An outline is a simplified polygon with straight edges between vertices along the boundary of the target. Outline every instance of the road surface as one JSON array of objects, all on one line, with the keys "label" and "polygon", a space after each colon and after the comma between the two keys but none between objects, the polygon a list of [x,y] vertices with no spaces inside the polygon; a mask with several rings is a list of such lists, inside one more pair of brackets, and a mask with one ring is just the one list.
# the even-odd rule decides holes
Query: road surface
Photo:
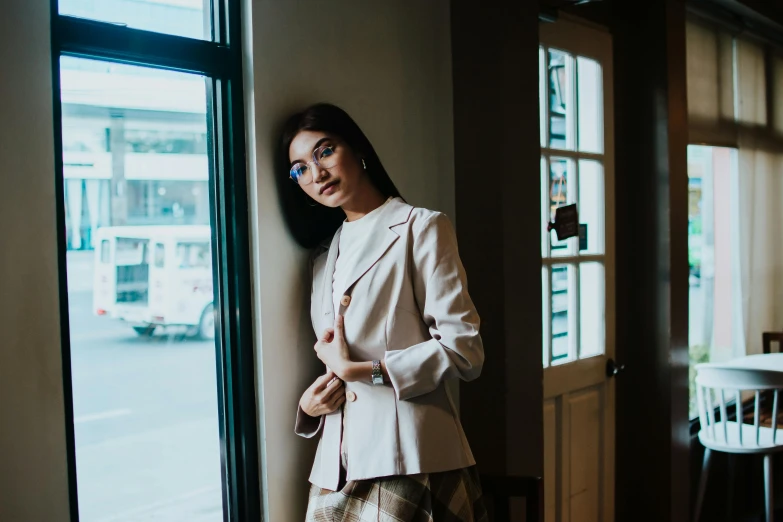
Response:
[{"label": "road surface", "polygon": [[180,334],[158,334],[150,339],[139,338],[128,324],[92,314],[92,253],[68,252],[72,376],[78,495],[81,522],[179,521],[196,522],[220,522],[222,517],[219,430],[214,343],[189,339]]}]

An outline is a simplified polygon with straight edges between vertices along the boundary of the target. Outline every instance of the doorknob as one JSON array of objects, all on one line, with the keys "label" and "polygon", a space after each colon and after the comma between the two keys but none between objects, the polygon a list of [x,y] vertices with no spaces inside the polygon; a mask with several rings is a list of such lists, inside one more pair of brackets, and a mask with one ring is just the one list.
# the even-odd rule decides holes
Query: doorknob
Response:
[{"label": "doorknob", "polygon": [[606,367],[606,376],[610,378],[616,376],[625,370],[625,365],[621,364],[622,365],[617,365],[614,360],[610,358],[607,360]]}]

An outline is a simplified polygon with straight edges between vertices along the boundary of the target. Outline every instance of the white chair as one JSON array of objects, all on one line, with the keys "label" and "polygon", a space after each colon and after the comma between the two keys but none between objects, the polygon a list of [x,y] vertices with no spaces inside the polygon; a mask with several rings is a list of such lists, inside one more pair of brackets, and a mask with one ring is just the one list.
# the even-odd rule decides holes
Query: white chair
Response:
[{"label": "white chair", "polygon": [[[703,465],[694,517],[695,522],[699,521],[707,480],[710,458],[713,451],[737,454],[764,454],[766,522],[773,522],[772,454],[783,450],[783,434],[778,434],[777,425],[779,409],[779,390],[783,388],[783,372],[733,367],[728,365],[705,363],[696,366],[697,373],[696,382],[700,425],[699,440],[705,448]],[[762,427],[760,423],[761,395],[768,392],[772,398],[772,418],[771,427]],[[744,424],[743,401],[752,397],[755,401],[754,424]],[[729,411],[734,411],[734,420],[729,420]]]}]

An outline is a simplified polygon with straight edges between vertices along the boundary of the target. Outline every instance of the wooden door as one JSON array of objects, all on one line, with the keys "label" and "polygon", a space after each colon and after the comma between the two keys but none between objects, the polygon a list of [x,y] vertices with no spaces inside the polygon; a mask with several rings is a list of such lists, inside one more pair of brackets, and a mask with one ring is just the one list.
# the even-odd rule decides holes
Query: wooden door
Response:
[{"label": "wooden door", "polygon": [[[541,131],[543,327],[545,474],[545,510],[547,522],[614,522],[614,379],[607,376],[607,366],[612,367],[614,354],[614,254],[612,94],[612,42],[609,32],[572,20],[560,20],[541,25],[540,60]],[[559,241],[547,227],[558,205],[577,203],[583,237]]]}]

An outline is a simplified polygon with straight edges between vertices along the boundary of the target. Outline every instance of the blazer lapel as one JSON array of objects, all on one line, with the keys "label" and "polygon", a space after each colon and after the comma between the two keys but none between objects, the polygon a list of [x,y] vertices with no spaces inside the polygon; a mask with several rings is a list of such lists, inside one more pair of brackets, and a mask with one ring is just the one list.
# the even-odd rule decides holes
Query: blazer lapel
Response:
[{"label": "blazer lapel", "polygon": [[385,227],[374,234],[362,245],[362,250],[359,256],[357,264],[349,268],[349,275],[346,279],[346,288],[337,289],[345,294],[349,294],[356,282],[374,266],[400,237],[393,228],[398,225],[407,222],[412,211],[413,207],[396,198],[387,204],[386,208],[382,209],[383,214],[379,216],[379,226]]},{"label": "blazer lapel", "polygon": [[369,238],[362,248],[358,263],[351,267],[350,266],[349,275],[346,279],[346,288],[336,289],[347,295],[355,283],[377,263],[400,236],[388,228],[386,230],[380,231]]},{"label": "blazer lapel", "polygon": [[[342,230],[342,226],[335,234],[330,244],[325,267],[324,272],[321,302],[321,309],[323,313],[323,323],[322,330],[332,326],[334,322],[334,309],[332,295],[332,290],[334,273],[339,250],[339,240]],[[321,332],[317,332],[319,336]]]},{"label": "blazer lapel", "polygon": [[350,274],[346,279],[347,284],[345,288],[333,289],[334,273],[339,252],[339,240],[342,230],[342,226],[335,234],[330,245],[324,272],[321,300],[321,309],[323,313],[323,320],[322,329],[333,326],[335,314],[333,299],[333,291],[335,290],[349,295],[354,284],[379,261],[400,236],[394,231],[394,227],[407,222],[413,209],[414,208],[396,197],[382,210],[383,214],[379,218],[379,225],[384,227],[377,234],[373,234],[362,246],[362,253],[358,256],[359,262],[355,265],[348,268]]}]

